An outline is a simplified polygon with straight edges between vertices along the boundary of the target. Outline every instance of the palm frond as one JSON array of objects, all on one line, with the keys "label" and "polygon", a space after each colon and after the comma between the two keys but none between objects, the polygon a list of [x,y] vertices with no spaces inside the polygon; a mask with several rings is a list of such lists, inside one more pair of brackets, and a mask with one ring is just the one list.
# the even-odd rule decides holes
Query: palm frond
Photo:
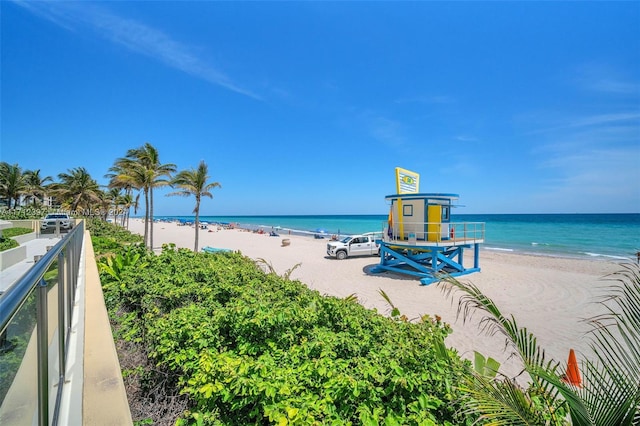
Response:
[{"label": "palm frond", "polygon": [[463,322],[469,321],[477,311],[485,313],[478,323],[482,332],[490,335],[501,334],[505,339],[505,349],[510,349],[510,355],[519,358],[523,363],[526,371],[530,377],[532,384],[538,393],[546,397],[540,402],[545,405],[547,411],[551,411],[556,404],[559,397],[559,391],[538,373],[543,370],[550,376],[557,377],[559,363],[551,359],[547,360],[544,349],[540,347],[535,336],[525,328],[521,328],[513,315],[509,317],[504,316],[492,299],[483,294],[477,286],[469,283],[463,283],[451,277],[446,277],[438,283],[449,297],[454,289],[463,293],[458,302],[457,319],[462,315]]},{"label": "palm frond", "polygon": [[468,376],[465,386],[460,389],[470,396],[470,400],[466,402],[468,413],[476,412],[482,414],[479,420],[495,426],[528,425],[540,424],[540,418],[528,395],[512,380],[499,381],[477,374],[473,373]]},{"label": "palm frond", "polygon": [[614,282],[606,288],[608,295],[598,303],[604,308],[604,313],[593,317],[586,321],[593,327],[590,334],[590,346],[596,359],[586,365],[585,386],[581,394],[593,415],[595,424],[606,424],[629,425],[636,424],[640,416],[640,266],[633,264],[624,264],[621,270],[607,277]]},{"label": "palm frond", "polygon": [[462,317],[463,322],[470,320],[477,310],[486,314],[479,321],[480,330],[489,335],[502,334],[505,339],[505,349],[511,348],[511,356],[517,356],[526,364],[555,371],[560,364],[552,360],[547,361],[544,349],[538,345],[536,337],[525,328],[520,328],[513,314],[509,317],[504,316],[493,300],[482,293],[478,287],[470,283],[463,283],[451,277],[448,277],[439,282],[448,297],[454,289],[463,293],[458,302],[457,318]]}]

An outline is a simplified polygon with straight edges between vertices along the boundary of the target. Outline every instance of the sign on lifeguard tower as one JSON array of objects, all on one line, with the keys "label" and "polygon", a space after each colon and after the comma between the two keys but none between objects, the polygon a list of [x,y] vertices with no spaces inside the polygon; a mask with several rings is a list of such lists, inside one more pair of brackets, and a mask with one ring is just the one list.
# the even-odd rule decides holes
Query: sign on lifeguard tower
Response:
[{"label": "sign on lifeguard tower", "polygon": [[398,194],[411,193],[419,193],[419,174],[410,171],[396,166],[396,186]]}]

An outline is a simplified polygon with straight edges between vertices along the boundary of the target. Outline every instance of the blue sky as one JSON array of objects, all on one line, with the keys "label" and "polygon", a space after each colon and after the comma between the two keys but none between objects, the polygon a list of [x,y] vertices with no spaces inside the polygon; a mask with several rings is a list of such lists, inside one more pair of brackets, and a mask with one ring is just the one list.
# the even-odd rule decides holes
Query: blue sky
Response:
[{"label": "blue sky", "polygon": [[[329,214],[384,214],[388,210],[383,196],[395,193],[394,167],[402,167],[421,174],[421,192],[457,192],[464,207],[455,213],[509,213],[640,212],[640,2],[151,2],[1,2],[1,160],[53,176],[84,165],[100,184],[115,159],[148,141],[159,149],[161,161],[187,170],[205,159],[212,178],[223,186],[202,202],[202,215]],[[191,214],[194,198],[165,197],[162,189],[156,198],[155,211],[158,215]]]}]

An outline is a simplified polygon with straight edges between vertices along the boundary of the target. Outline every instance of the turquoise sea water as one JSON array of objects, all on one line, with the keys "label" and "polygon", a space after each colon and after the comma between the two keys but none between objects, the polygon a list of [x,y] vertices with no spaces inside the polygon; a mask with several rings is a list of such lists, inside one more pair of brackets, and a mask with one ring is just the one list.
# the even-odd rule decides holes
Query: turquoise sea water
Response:
[{"label": "turquoise sea water", "polygon": [[[640,214],[501,214],[457,215],[453,214],[451,222],[485,222],[486,233],[483,249],[522,252],[545,255],[600,258],[605,259],[635,259],[635,253],[640,251]],[[200,221],[228,223],[236,223],[243,227],[254,229],[262,227],[269,231],[273,227],[281,227],[280,233],[292,233],[312,235],[322,229],[329,234],[346,235],[377,231],[382,231],[388,216],[384,215],[328,215],[278,216],[202,216]],[[193,220],[194,216],[174,216],[170,217],[156,217],[156,219],[183,220]]]}]

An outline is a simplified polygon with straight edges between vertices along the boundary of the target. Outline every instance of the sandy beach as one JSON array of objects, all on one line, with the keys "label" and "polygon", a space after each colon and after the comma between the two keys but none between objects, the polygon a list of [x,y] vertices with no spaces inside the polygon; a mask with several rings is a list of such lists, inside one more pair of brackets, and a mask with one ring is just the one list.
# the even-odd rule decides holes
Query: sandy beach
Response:
[{"label": "sandy beach", "polygon": [[[344,297],[355,293],[362,305],[389,314],[389,306],[379,293],[382,288],[403,314],[412,319],[425,315],[438,315],[453,327],[453,333],[446,340],[447,345],[457,349],[461,356],[472,359],[474,349],[501,362],[501,372],[511,377],[518,375],[522,366],[504,351],[504,337],[484,335],[477,327],[478,314],[471,322],[463,323],[462,318],[456,319],[458,296],[447,296],[437,284],[421,286],[418,278],[389,273],[372,274],[368,271],[380,262],[378,257],[357,257],[340,261],[326,256],[327,239],[281,234],[278,238],[239,229],[217,229],[199,230],[199,248],[207,246],[236,250],[253,259],[264,259],[281,275],[300,263],[290,276],[322,294]],[[602,288],[608,284],[604,276],[622,269],[619,264],[605,261],[538,256],[481,250],[480,257],[481,271],[461,277],[461,281],[473,283],[496,302],[503,314],[515,316],[520,326],[526,327],[536,335],[540,344],[545,348],[547,355],[565,363],[570,349],[575,349],[579,359],[589,353],[585,333],[589,328],[582,320],[599,312],[596,301],[603,293]],[[162,222],[154,224],[154,248],[166,243],[175,243],[177,247],[193,249],[195,232],[193,227]],[[141,219],[132,219],[129,226],[131,232],[143,235],[145,225]],[[283,247],[282,238],[290,238],[290,245]]]}]

